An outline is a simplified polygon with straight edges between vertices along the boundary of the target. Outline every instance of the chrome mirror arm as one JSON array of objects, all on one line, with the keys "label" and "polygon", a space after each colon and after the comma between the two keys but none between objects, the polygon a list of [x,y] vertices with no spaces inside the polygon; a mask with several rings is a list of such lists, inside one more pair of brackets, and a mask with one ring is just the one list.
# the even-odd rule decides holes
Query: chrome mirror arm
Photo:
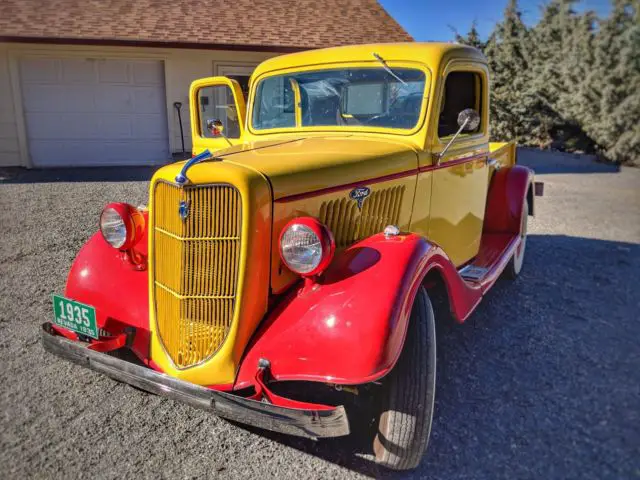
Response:
[{"label": "chrome mirror arm", "polygon": [[230,147],[233,147],[233,144],[223,132],[222,124],[221,120],[217,119],[208,119],[206,123],[207,124],[207,128],[212,131],[215,129],[217,132],[216,134],[224,138]]},{"label": "chrome mirror arm", "polygon": [[446,145],[442,151],[436,154],[436,165],[438,165],[452,144],[463,130],[464,130],[466,126],[470,119],[466,119],[463,123],[459,128],[459,129],[453,136]]}]

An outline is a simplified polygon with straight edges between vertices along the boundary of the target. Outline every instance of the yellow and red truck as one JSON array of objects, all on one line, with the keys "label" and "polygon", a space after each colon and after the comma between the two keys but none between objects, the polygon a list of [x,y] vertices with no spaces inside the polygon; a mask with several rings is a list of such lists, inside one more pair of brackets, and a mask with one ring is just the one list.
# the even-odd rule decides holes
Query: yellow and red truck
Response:
[{"label": "yellow and red truck", "polygon": [[489,143],[489,73],[485,57],[475,48],[455,44],[407,43],[352,46],[296,53],[270,59],[259,65],[251,77],[247,103],[237,82],[220,76],[193,81],[190,91],[193,158],[159,168],[150,182],[148,209],[115,202],[104,207],[99,230],[81,249],[71,268],[64,296],[54,295],[54,321],[43,324],[42,337],[46,350],[146,390],[177,399],[233,420],[276,431],[312,438],[350,435],[350,420],[363,401],[372,403],[377,428],[371,440],[377,462],[395,469],[411,469],[421,461],[430,434],[436,379],[435,320],[430,296],[434,287],[444,288],[453,319],[463,323],[502,273],[515,278],[523,267],[528,217],[534,214],[533,171],[516,164],[515,145]]}]

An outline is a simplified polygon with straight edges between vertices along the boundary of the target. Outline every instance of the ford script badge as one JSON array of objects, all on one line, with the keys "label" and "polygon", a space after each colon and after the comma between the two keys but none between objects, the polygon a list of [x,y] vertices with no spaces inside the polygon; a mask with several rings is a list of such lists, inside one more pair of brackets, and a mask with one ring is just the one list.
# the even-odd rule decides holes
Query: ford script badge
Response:
[{"label": "ford script badge", "polygon": [[363,204],[365,200],[370,194],[370,189],[367,187],[359,187],[352,190],[349,195],[351,199],[356,201],[359,209],[362,209]]},{"label": "ford script badge", "polygon": [[189,214],[190,204],[190,202],[186,200],[181,200],[179,204],[179,210],[178,212],[180,217],[183,221],[186,220]]}]

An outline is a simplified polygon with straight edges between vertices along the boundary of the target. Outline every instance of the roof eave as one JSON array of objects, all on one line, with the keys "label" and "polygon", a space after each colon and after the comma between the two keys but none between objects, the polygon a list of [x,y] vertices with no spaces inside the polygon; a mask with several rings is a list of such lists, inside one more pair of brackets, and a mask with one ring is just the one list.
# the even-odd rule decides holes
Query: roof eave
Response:
[{"label": "roof eave", "polygon": [[186,42],[164,41],[134,40],[97,38],[93,39],[81,38],[59,37],[40,37],[18,36],[6,36],[0,36],[0,42],[15,43],[70,45],[116,46],[132,47],[173,48],[207,50],[247,51],[256,52],[291,53],[320,48],[320,46],[316,47],[300,47],[281,45],[262,45],[242,44]]}]

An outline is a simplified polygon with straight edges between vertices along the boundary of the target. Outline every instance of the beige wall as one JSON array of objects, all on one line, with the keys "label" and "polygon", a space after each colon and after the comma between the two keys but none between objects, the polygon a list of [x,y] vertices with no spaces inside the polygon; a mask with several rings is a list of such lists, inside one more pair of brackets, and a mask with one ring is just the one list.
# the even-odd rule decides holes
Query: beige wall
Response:
[{"label": "beige wall", "polygon": [[163,60],[165,67],[165,82],[170,151],[176,152],[181,150],[180,133],[174,102],[182,102],[182,118],[185,137],[185,148],[188,152],[191,148],[188,93],[189,85],[194,79],[217,74],[217,68],[222,65],[256,65],[265,59],[277,54],[274,53],[200,50],[148,48],[136,47],[107,47],[16,44],[0,43],[0,166],[31,166],[28,149],[28,145],[22,112],[22,100],[20,90],[19,62],[21,58],[37,56],[52,57],[118,58]]}]

